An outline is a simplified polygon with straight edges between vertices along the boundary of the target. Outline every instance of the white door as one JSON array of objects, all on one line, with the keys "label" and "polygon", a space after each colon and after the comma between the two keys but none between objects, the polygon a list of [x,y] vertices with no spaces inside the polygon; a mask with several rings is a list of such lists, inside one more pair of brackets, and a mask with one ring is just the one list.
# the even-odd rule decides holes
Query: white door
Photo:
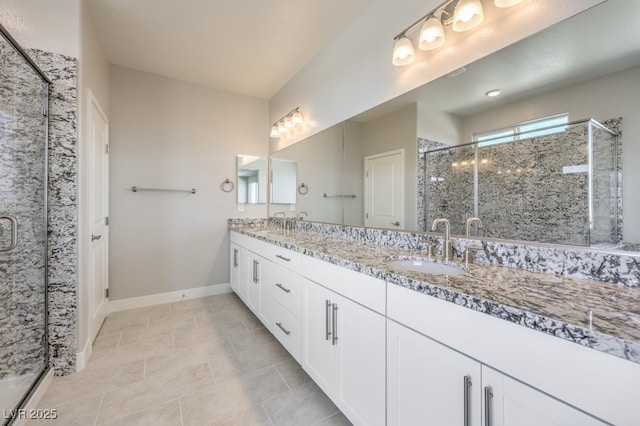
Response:
[{"label": "white door", "polygon": [[90,246],[89,304],[90,334],[91,340],[95,338],[107,314],[108,262],[109,237],[108,232],[108,174],[109,170],[108,153],[109,145],[108,120],[92,93],[88,94],[89,102],[88,120],[89,138],[89,152],[90,158],[88,174],[90,182],[88,186],[89,190]]},{"label": "white door", "polygon": [[[441,426],[480,425],[481,379],[481,364],[422,335],[392,321],[388,321],[387,332],[388,349],[387,356],[387,376],[388,426],[409,426],[428,425]],[[468,418],[465,423],[465,412]]]},{"label": "white door", "polygon": [[365,157],[365,227],[398,228],[403,229],[406,225],[404,215],[404,149]]},{"label": "white door", "polygon": [[380,425],[385,425],[386,409],[386,376],[385,372],[386,362],[385,352],[386,344],[386,322],[385,317],[345,298],[339,297],[336,302],[338,309],[335,316],[337,323],[335,327],[337,334],[336,350],[335,397],[336,404],[349,419],[356,424],[375,426]]},{"label": "white door", "polygon": [[490,368],[483,366],[482,371],[483,388],[488,391],[483,391],[483,426],[560,426],[569,425],[592,426],[604,426],[604,423],[524,384],[516,381]]}]

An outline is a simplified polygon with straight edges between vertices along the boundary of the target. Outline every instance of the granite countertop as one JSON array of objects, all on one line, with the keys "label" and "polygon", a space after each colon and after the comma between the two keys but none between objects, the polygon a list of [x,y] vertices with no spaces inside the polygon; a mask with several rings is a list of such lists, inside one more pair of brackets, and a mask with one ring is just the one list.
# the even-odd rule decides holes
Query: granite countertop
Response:
[{"label": "granite countertop", "polygon": [[451,302],[634,362],[640,363],[640,288],[632,288],[604,282],[576,279],[497,266],[469,264],[465,275],[439,275],[408,271],[386,263],[389,259],[398,258],[425,257],[426,253],[369,243],[358,243],[313,232],[295,230],[285,237],[281,232],[266,228],[232,227],[231,230],[319,259]]}]

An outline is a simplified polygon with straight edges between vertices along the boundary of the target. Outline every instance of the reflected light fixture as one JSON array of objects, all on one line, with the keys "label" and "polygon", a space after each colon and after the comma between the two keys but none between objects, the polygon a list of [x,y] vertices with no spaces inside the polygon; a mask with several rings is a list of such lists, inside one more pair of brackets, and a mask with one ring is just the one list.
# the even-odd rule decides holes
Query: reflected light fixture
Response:
[{"label": "reflected light fixture", "polygon": [[488,91],[484,94],[488,97],[495,97],[501,94],[501,89],[493,89]]},{"label": "reflected light fixture", "polygon": [[[414,61],[416,56],[414,46],[407,33],[418,25],[422,23],[418,39],[418,48],[425,51],[437,49],[445,43],[445,26],[451,26],[452,31],[459,32],[468,31],[480,25],[484,18],[484,12],[481,0],[446,0],[446,1],[410,25],[393,38],[395,42],[392,61],[395,66],[402,66],[410,64]],[[493,0],[496,6],[502,8],[514,6],[523,0]]]},{"label": "reflected light fixture", "polygon": [[300,111],[300,107],[297,107],[291,111],[287,114],[282,117],[273,124],[270,133],[270,138],[275,138],[282,137],[291,133],[297,128],[304,124],[304,119]]}]

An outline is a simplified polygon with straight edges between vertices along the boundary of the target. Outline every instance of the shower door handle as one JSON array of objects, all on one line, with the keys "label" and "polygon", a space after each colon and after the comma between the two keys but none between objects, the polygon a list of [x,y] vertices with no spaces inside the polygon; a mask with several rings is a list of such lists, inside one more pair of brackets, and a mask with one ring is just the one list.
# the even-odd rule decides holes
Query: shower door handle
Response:
[{"label": "shower door handle", "polygon": [[17,220],[15,217],[7,215],[0,216],[0,220],[9,220],[11,227],[11,237],[9,245],[4,247],[0,247],[0,252],[5,252],[12,251],[17,245],[18,240],[17,227]]}]

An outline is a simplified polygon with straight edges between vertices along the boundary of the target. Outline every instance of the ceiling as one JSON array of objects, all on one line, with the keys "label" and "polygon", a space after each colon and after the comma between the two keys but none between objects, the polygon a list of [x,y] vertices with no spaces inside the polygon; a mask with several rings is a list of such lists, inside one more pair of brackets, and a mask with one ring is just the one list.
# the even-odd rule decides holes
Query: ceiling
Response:
[{"label": "ceiling", "polygon": [[[640,65],[640,1],[610,0],[580,14],[449,74],[357,116],[353,120],[361,122],[369,121],[413,103],[421,103],[433,109],[450,113],[462,117],[467,117],[483,111],[526,99],[534,95],[556,90],[625,69]],[[501,95],[494,98],[485,97],[485,92],[497,88],[503,89]]]},{"label": "ceiling", "polygon": [[369,4],[371,0],[121,0],[88,0],[89,7],[108,60],[112,64],[118,65],[245,95],[268,99],[274,94],[333,39]]}]

